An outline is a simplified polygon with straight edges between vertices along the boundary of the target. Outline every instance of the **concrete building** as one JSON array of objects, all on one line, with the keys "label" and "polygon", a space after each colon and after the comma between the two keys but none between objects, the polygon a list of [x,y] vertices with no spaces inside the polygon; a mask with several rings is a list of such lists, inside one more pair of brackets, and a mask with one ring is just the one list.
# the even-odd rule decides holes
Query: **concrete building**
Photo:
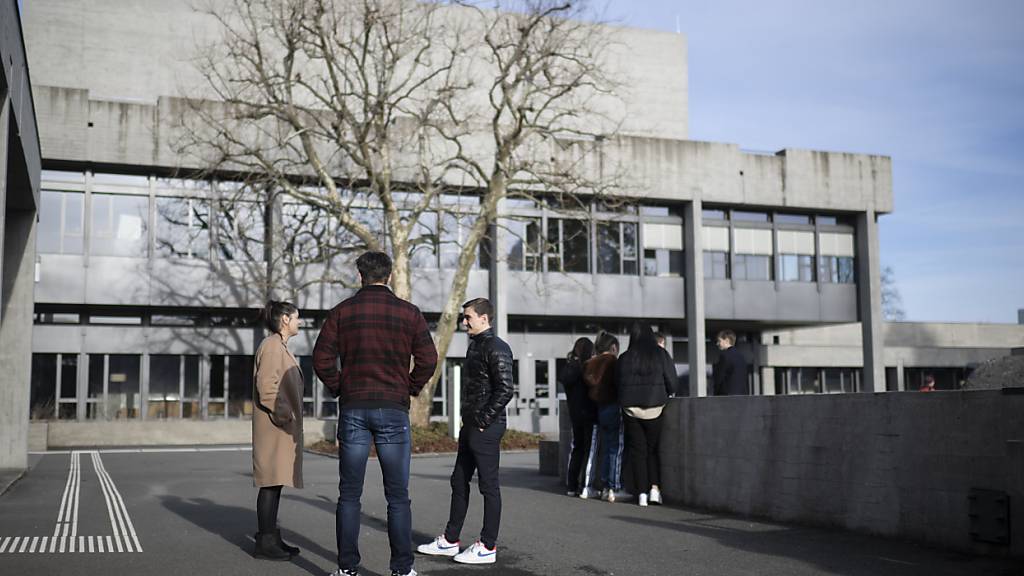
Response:
[{"label": "concrete building", "polygon": [[[516,354],[517,393],[507,411],[513,428],[548,432],[557,430],[557,372],[574,338],[605,328],[621,333],[634,319],[650,319],[669,339],[689,395],[707,395],[707,368],[716,355],[709,338],[719,329],[734,329],[752,362],[751,393],[870,392],[911,389],[920,370],[960,370],[1024,344],[1024,328],[883,323],[879,278],[878,218],[893,209],[891,160],[883,156],[789,149],[770,154],[744,152],[736,144],[687,141],[687,46],[682,35],[624,28],[610,63],[625,77],[628,107],[621,133],[602,145],[605,160],[628,169],[631,185],[622,193],[636,200],[621,209],[594,202],[585,219],[567,217],[541,203],[509,203],[503,210],[503,227],[520,233],[499,233],[491,253],[471,274],[468,295],[490,294],[499,308],[497,324]],[[38,239],[22,234],[37,250],[30,406],[33,419],[51,422],[50,444],[114,437],[107,420],[125,420],[133,431],[155,420],[186,437],[186,423],[246,435],[251,411],[251,354],[261,335],[251,321],[264,295],[246,280],[245,268],[260,266],[259,233],[249,235],[253,252],[230,251],[224,241],[270,224],[259,209],[243,214],[220,211],[216,186],[175,177],[190,161],[174,152],[168,121],[182,105],[182,88],[199,82],[183,46],[210,30],[210,21],[191,12],[187,2],[94,0],[28,3],[24,16],[43,162]],[[336,415],[336,403],[312,376],[310,355],[319,318],[351,291],[320,285],[303,291],[298,303],[310,323],[292,346],[307,373],[306,412],[315,427]],[[438,318],[447,290],[443,252],[418,262],[413,299],[431,320]],[[445,379],[435,399],[435,416],[447,416],[447,379],[465,353],[466,337],[459,333],[449,351]],[[559,254],[545,256],[531,239],[545,236]],[[83,436],[90,426],[102,436]]]},{"label": "concrete building", "polygon": [[14,0],[5,0],[0,3],[0,128],[0,271],[0,365],[4,366],[0,373],[0,469],[24,469],[27,463],[28,429],[27,415],[28,389],[26,385],[30,377],[36,229],[36,215],[39,199],[40,152],[30,80],[17,4]]}]

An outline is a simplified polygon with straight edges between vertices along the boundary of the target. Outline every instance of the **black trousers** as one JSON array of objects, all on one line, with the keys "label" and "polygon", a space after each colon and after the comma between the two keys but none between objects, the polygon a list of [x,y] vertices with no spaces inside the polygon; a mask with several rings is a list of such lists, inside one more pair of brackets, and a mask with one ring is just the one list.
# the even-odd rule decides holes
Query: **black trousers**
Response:
[{"label": "black trousers", "polygon": [[597,428],[595,419],[580,418],[572,422],[572,442],[569,461],[566,486],[568,491],[579,492],[592,486],[597,472],[596,467],[596,454],[597,444],[596,440]]},{"label": "black trousers", "polygon": [[506,428],[505,422],[495,422],[483,431],[474,426],[463,426],[460,431],[458,451],[454,470],[451,477],[452,492],[449,518],[445,531],[445,538],[450,542],[458,542],[469,505],[470,480],[477,471],[479,490],[484,500],[484,510],[483,523],[480,539],[483,544],[489,548],[494,548],[498,535],[501,513],[501,500],[499,478],[500,442]]},{"label": "black trousers", "polygon": [[623,413],[625,439],[628,452],[628,458],[634,481],[634,488],[639,493],[648,493],[653,485],[660,484],[660,459],[658,454],[662,424],[661,417],[651,420],[643,420],[631,417]]}]

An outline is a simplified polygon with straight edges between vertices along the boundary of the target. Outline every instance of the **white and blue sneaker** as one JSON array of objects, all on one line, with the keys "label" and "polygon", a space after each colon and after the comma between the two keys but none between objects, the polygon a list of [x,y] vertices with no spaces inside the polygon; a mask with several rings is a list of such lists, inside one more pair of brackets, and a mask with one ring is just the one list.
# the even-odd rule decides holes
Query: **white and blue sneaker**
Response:
[{"label": "white and blue sneaker", "polygon": [[444,535],[440,535],[429,543],[419,545],[417,548],[418,553],[437,556],[446,556],[451,557],[459,554],[459,542],[448,542]]},{"label": "white and blue sneaker", "polygon": [[472,545],[456,555],[453,559],[457,562],[468,564],[490,564],[496,562],[496,547],[493,549],[488,549],[483,543],[478,540]]}]

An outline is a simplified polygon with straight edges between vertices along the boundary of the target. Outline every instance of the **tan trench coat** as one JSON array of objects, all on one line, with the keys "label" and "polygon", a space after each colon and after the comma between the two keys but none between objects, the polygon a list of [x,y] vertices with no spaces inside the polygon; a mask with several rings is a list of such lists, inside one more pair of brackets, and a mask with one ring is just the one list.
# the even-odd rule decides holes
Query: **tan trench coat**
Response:
[{"label": "tan trench coat", "polygon": [[263,340],[256,352],[254,366],[254,398],[257,407],[253,412],[253,473],[254,485],[258,487],[283,485],[302,489],[302,450],[303,446],[302,417],[303,377],[298,364],[279,334],[272,334]]}]

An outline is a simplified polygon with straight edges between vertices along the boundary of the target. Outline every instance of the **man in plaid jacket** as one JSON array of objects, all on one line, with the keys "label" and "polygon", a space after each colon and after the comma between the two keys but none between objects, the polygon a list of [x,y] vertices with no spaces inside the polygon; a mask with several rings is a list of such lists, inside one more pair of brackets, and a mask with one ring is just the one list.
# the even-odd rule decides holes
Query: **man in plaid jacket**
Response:
[{"label": "man in plaid jacket", "polygon": [[329,312],[314,348],[314,365],[317,376],[339,399],[338,437],[339,443],[339,496],[336,517],[339,575],[357,575],[360,562],[358,539],[360,527],[360,501],[371,440],[375,444],[382,471],[385,494],[388,504],[388,529],[391,551],[390,567],[392,576],[415,576],[413,565],[411,505],[408,493],[411,447],[409,416],[410,396],[417,396],[432,374],[439,359],[426,320],[416,306],[395,296],[389,287],[392,268],[391,258],[380,252],[366,252],[356,260],[362,287],[355,295],[339,304]]}]

